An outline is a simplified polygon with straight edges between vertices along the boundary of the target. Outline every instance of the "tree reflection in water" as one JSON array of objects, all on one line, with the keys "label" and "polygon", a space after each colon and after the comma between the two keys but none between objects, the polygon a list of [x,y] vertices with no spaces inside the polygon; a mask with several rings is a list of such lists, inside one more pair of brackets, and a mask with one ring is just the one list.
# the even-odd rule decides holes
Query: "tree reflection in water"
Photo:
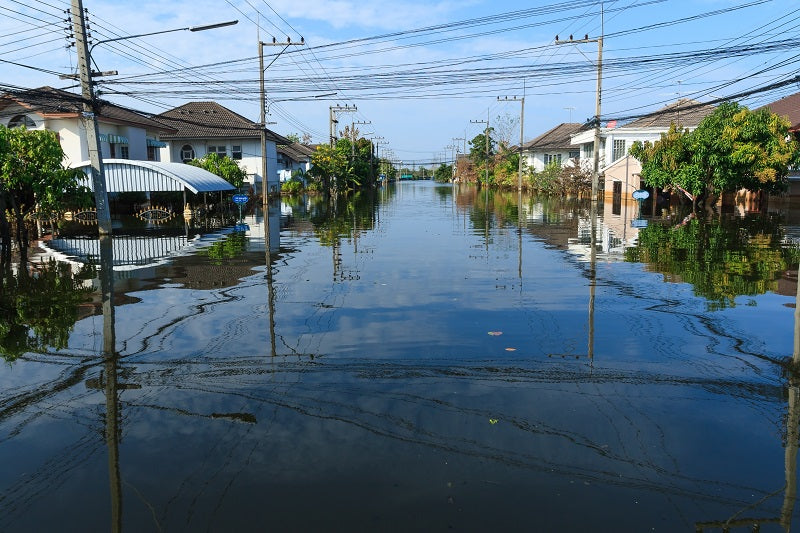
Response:
[{"label": "tree reflection in water", "polygon": [[15,270],[6,267],[2,274],[2,288],[0,294],[0,355],[7,361],[14,361],[26,352],[45,351],[50,348],[60,349],[66,346],[70,334],[79,316],[79,305],[88,302],[93,289],[84,282],[95,277],[96,268],[91,265],[84,265],[76,273],[70,265],[51,260],[46,262],[24,262]]},{"label": "tree reflection in water", "polygon": [[800,256],[800,247],[786,245],[782,227],[776,217],[752,216],[743,218],[723,217],[702,219],[689,214],[680,224],[673,226],[652,223],[639,231],[638,246],[625,250],[625,261],[646,263],[650,270],[663,273],[666,281],[684,282],[692,285],[696,295],[706,299],[711,310],[736,306],[736,296],[753,296],[776,290],[778,281],[786,270],[796,265]]}]

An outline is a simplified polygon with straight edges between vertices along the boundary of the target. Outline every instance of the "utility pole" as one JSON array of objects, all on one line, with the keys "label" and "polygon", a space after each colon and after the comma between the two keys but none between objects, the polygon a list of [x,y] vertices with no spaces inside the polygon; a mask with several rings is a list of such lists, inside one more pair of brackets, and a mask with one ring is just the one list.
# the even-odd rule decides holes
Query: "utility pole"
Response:
[{"label": "utility pole", "polygon": [[485,183],[488,190],[489,176],[489,153],[490,149],[489,140],[489,111],[487,108],[487,118],[485,121],[481,120],[472,120],[469,122],[476,124],[486,124],[486,128],[484,132],[486,143],[485,147],[486,157],[486,162]]},{"label": "utility pole", "polygon": [[342,106],[336,105],[338,106],[329,106],[330,146],[333,147],[336,141],[336,131],[335,126],[338,122],[337,113],[352,113],[357,111],[357,106],[350,106],[348,105]]},{"label": "utility pole", "polygon": [[[266,101],[265,78],[265,72],[289,46],[305,45],[304,38],[301,37],[300,43],[294,43],[287,37],[286,42],[277,42],[274,37],[272,43],[265,43],[259,40],[260,93],[260,118],[261,162],[262,184],[262,197],[264,208],[265,228],[268,228],[268,197],[269,193],[268,188],[268,175],[266,149],[267,144],[266,133]],[[270,64],[264,67],[264,46],[280,46],[284,48],[275,57]]]},{"label": "utility pole", "polygon": [[520,136],[518,152],[519,152],[518,171],[518,191],[522,191],[522,176],[523,172],[522,155],[522,151],[524,140],[524,113],[525,97],[518,98],[515,96],[511,98],[507,97],[497,97],[498,101],[518,101],[521,103],[520,120]]},{"label": "utility pole", "polygon": [[87,136],[92,181],[97,212],[98,230],[100,235],[108,235],[112,233],[105,174],[101,155],[97,116],[97,108],[92,78],[91,61],[86,30],[85,15],[81,0],[71,0],[71,15],[77,50],[83,103],[82,106],[81,121]]},{"label": "utility pole", "polygon": [[603,38],[603,12],[601,3],[601,35],[596,38],[590,39],[587,34],[583,39],[574,40],[571,34],[569,40],[559,40],[557,35],[555,41],[556,45],[566,44],[597,43],[598,47],[597,71],[596,94],[596,104],[595,115],[593,119],[594,127],[593,168],[592,191],[592,202],[596,200],[598,194],[599,180],[600,131],[601,104],[602,94],[602,60]]}]

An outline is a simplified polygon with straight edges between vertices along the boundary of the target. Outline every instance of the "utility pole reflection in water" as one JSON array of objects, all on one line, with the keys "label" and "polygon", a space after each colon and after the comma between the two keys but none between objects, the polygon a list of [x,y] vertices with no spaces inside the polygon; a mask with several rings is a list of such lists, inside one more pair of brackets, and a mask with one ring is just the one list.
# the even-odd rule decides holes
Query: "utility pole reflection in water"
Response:
[{"label": "utility pole reflection in water", "polygon": [[121,481],[119,463],[119,438],[121,430],[119,423],[121,417],[118,394],[118,355],[115,350],[115,329],[113,263],[112,237],[108,235],[100,235],[100,274],[101,297],[103,317],[103,350],[105,383],[104,388],[106,407],[105,436],[108,453],[109,481],[111,504],[111,531],[119,533],[122,529],[122,508]]},{"label": "utility pole reflection in water", "polygon": [[[266,276],[268,292],[268,315],[270,339],[270,356],[276,357],[276,342],[275,331],[274,308],[275,295],[274,290],[272,266],[271,265],[271,241],[269,217],[269,200],[264,201],[264,220]],[[278,231],[280,231],[280,220],[278,220]]]}]

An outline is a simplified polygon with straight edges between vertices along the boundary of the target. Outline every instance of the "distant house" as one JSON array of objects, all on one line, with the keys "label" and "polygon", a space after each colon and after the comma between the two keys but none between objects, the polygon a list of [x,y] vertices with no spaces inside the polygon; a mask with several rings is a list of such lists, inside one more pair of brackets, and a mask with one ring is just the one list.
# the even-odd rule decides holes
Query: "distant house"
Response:
[{"label": "distant house", "polygon": [[315,150],[310,146],[299,143],[292,143],[288,145],[278,144],[277,150],[279,179],[282,183],[291,179],[294,172],[299,171],[304,175],[311,167],[311,158]]},{"label": "distant house", "polygon": [[[246,186],[252,187],[257,194],[262,189],[261,129],[259,125],[215,102],[205,101],[188,103],[153,117],[172,128],[173,132],[161,136],[169,144],[161,150],[164,161],[185,162],[213,153],[230,157],[238,162],[246,170],[248,177]],[[268,178],[267,183],[270,191],[277,191],[279,187],[279,176],[277,144],[292,144],[289,140],[267,129],[266,157]]]},{"label": "distant house", "polygon": [[[44,129],[56,132],[65,154],[65,166],[75,166],[90,159],[85,131],[80,120],[83,102],[81,95],[48,87],[42,87],[25,91],[9,93],[0,96],[0,124],[9,127],[24,126],[30,129]],[[159,161],[159,149],[167,144],[160,139],[161,135],[175,132],[169,126],[133,111],[100,99],[97,106],[101,157],[105,159],[125,159],[149,161]]]},{"label": "distant house", "polygon": [[[715,107],[709,104],[703,104],[694,100],[686,99],[681,99],[655,112],[648,114],[622,126],[616,127],[616,121],[611,121],[606,127],[601,128],[600,165],[601,172],[605,168],[627,155],[628,151],[635,141],[648,141],[653,142],[659,140],[662,133],[666,133],[673,123],[683,128],[691,130],[695,129],[703,119],[714,111]],[[590,128],[573,135],[571,139],[572,143],[579,146],[581,153],[581,162],[593,167],[594,128]]]},{"label": "distant house", "polygon": [[571,144],[571,137],[587,128],[583,124],[575,123],[562,123],[530,141],[522,145],[522,156],[527,167],[539,173],[551,163],[557,163],[562,166],[572,163],[576,164],[580,157],[579,148]]}]

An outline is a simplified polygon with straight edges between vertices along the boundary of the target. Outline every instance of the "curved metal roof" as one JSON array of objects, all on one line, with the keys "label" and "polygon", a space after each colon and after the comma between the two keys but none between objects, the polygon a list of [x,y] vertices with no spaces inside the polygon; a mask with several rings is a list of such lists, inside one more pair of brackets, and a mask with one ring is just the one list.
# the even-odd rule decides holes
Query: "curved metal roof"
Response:
[{"label": "curved metal roof", "polygon": [[[188,189],[194,193],[232,190],[236,188],[218,176],[201,168],[182,163],[133,160],[121,159],[104,159],[103,163],[106,179],[107,192],[174,191],[182,191]],[[85,161],[74,166],[81,169],[89,176],[91,171],[90,162]],[[91,190],[93,186],[90,179],[88,185]]]}]

